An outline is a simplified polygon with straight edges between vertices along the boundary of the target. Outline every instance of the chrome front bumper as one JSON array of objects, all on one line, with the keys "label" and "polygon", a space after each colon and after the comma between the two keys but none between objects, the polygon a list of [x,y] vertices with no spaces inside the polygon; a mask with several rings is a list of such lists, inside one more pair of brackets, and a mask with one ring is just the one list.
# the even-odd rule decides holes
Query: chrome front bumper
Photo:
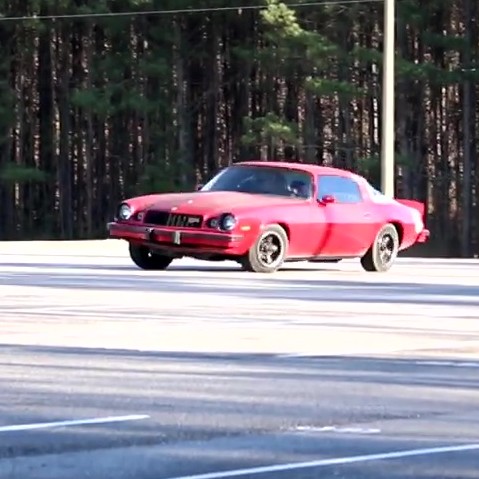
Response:
[{"label": "chrome front bumper", "polygon": [[191,245],[198,245],[202,244],[209,245],[214,245],[223,244],[225,246],[239,242],[243,239],[243,235],[232,234],[223,232],[203,231],[194,231],[171,227],[164,228],[151,225],[136,225],[113,222],[106,224],[110,237],[128,240],[139,241],[162,244],[167,243],[174,246]]}]

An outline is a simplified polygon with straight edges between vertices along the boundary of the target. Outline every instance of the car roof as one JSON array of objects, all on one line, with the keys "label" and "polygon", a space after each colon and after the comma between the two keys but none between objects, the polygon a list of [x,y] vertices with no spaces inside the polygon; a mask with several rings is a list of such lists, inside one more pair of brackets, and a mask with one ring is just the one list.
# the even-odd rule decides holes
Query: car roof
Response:
[{"label": "car roof", "polygon": [[291,169],[302,171],[315,175],[335,175],[353,178],[357,178],[358,175],[350,171],[338,168],[325,166],[309,163],[286,162],[276,161],[245,161],[243,162],[234,163],[232,166],[240,165],[249,166],[272,167]]}]

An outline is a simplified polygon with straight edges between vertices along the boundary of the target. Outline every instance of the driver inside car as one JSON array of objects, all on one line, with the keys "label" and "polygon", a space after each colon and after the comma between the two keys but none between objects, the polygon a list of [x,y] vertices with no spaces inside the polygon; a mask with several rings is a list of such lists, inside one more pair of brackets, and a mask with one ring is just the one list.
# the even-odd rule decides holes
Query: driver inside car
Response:
[{"label": "driver inside car", "polygon": [[258,172],[255,174],[249,176],[238,185],[240,191],[265,194],[272,194],[284,196],[289,196],[289,190],[286,179],[282,174],[275,172],[269,172]]},{"label": "driver inside car", "polygon": [[307,199],[309,196],[309,190],[308,186],[305,182],[298,180],[296,180],[291,182],[290,187],[291,192],[296,196],[302,198]]}]

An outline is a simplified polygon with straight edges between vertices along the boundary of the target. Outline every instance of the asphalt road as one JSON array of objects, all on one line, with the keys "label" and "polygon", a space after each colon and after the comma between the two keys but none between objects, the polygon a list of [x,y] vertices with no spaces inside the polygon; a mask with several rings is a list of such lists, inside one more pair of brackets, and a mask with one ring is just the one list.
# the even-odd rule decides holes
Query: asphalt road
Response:
[{"label": "asphalt road", "polygon": [[122,242],[78,243],[0,243],[0,479],[168,479],[172,478],[215,479],[234,477],[278,479],[344,478],[375,479],[384,478],[429,479],[478,478],[479,474],[479,261],[402,260],[386,275],[367,274],[354,262],[326,265],[299,264],[267,277],[239,271],[236,265],[180,262],[164,273],[140,272],[129,263]]}]

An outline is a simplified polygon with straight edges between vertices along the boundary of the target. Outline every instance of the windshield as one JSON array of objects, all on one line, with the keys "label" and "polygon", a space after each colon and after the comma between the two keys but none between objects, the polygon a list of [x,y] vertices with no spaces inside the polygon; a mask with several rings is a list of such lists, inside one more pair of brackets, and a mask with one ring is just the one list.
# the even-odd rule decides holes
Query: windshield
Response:
[{"label": "windshield", "polygon": [[307,173],[301,171],[284,168],[261,166],[232,166],[227,168],[218,174],[203,187],[200,191],[233,191],[250,193],[255,194],[264,194],[309,199],[312,193],[312,176]]}]

